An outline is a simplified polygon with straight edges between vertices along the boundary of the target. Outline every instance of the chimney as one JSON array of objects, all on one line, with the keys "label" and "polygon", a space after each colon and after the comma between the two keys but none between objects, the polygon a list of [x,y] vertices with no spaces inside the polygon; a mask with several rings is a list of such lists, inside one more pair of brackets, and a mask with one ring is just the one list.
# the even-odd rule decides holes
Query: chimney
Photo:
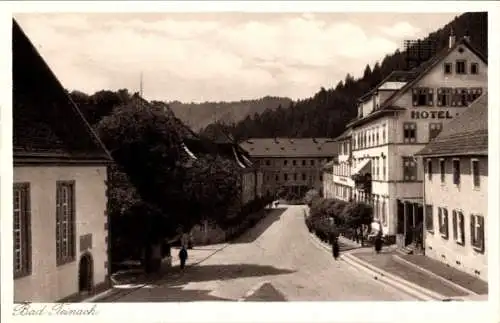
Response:
[{"label": "chimney", "polygon": [[455,45],[456,37],[454,33],[454,31],[452,27],[450,31],[449,42],[449,48],[451,48]]},{"label": "chimney", "polygon": [[464,40],[465,40],[470,43],[471,42],[471,38],[468,30],[466,30],[464,37],[463,36]]}]

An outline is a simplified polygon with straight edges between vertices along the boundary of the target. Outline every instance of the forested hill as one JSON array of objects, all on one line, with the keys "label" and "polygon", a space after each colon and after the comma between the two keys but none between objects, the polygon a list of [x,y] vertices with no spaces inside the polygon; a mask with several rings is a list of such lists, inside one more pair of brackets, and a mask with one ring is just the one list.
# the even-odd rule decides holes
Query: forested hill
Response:
[{"label": "forested hill", "polygon": [[280,106],[288,107],[292,101],[290,98],[273,97],[267,96],[262,98],[254,100],[246,100],[231,102],[215,102],[193,103],[182,103],[178,101],[169,102],[167,103],[178,118],[188,125],[194,130],[199,130],[217,120],[226,124],[236,123],[242,120],[247,116],[252,116],[256,114],[260,114],[267,110],[274,110]]},{"label": "forested hill", "polygon": [[[335,88],[327,89],[321,88],[319,92],[310,98],[302,100],[275,110],[267,110],[259,115],[248,116],[243,120],[234,125],[212,124],[201,132],[210,131],[212,127],[223,127],[232,133],[235,138],[242,139],[253,137],[335,137],[343,131],[346,123],[357,115],[355,104],[357,99],[367,92],[395,70],[406,70],[405,53],[397,51],[391,55],[385,57],[372,68],[367,64],[362,78],[356,80],[348,74],[344,81],[339,82]],[[487,13],[464,13],[442,28],[430,34],[425,40],[434,40],[438,51],[444,49],[448,44],[450,30],[452,26],[457,38],[462,37],[468,32],[473,45],[487,57]]]}]

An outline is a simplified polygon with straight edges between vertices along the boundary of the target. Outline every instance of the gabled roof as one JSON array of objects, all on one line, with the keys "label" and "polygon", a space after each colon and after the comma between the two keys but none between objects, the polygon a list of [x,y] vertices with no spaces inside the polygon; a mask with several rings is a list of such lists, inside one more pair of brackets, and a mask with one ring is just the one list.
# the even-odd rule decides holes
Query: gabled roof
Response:
[{"label": "gabled roof", "polygon": [[439,63],[449,55],[453,51],[460,46],[465,46],[477,56],[487,65],[487,58],[483,55],[476,49],[464,38],[463,38],[456,42],[455,42],[454,46],[445,48],[432,58],[412,71],[415,73],[415,77],[399,90],[394,93],[381,105],[381,109],[393,105],[398,98],[403,95],[406,91],[410,89],[421,79],[426,75]]},{"label": "gabled roof", "polygon": [[329,138],[251,138],[240,143],[243,149],[247,151],[252,157],[332,157],[338,154],[338,143]]},{"label": "gabled roof", "polygon": [[486,93],[475,101],[460,115],[445,125],[441,133],[417,154],[421,156],[446,156],[469,155],[488,155],[488,94]]},{"label": "gabled roof", "polygon": [[372,89],[358,99],[358,102],[364,102],[379,90],[380,87],[384,84],[388,82],[408,82],[412,80],[416,77],[417,72],[413,70],[411,71],[394,71],[392,72],[384,79]]},{"label": "gabled roof", "polygon": [[[471,45],[467,39],[463,38],[455,42],[455,43],[451,48],[449,47],[445,48],[437,54],[417,67],[408,72],[400,71],[393,72],[385,79],[396,79],[399,77],[406,77],[407,83],[400,89],[396,91],[380,104],[380,108],[374,110],[366,116],[360,119],[355,119],[348,123],[348,127],[359,125],[371,120],[377,119],[379,117],[388,113],[390,114],[394,112],[407,110],[404,108],[393,105],[396,100],[403,95],[438,64],[448,56],[453,51],[461,45],[465,46],[482,60],[487,65],[487,60],[485,56]],[[380,85],[388,81],[384,80],[376,87],[360,98],[364,98],[368,95],[372,95]],[[394,73],[394,76],[390,76]]]},{"label": "gabled roof", "polygon": [[13,81],[13,150],[14,162],[43,162],[51,160],[79,161],[83,162],[96,161],[103,162],[112,160],[110,155],[77,106],[66,91],[15,20],[13,20],[12,39]]}]

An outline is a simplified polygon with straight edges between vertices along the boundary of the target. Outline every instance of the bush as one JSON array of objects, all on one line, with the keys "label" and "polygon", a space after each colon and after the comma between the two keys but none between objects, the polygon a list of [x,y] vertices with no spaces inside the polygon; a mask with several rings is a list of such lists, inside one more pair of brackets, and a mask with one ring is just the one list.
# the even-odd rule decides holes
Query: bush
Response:
[{"label": "bush", "polygon": [[318,191],[314,189],[312,189],[307,192],[306,193],[303,199],[305,204],[309,206],[310,208],[312,205],[314,200],[320,198],[320,195]]}]

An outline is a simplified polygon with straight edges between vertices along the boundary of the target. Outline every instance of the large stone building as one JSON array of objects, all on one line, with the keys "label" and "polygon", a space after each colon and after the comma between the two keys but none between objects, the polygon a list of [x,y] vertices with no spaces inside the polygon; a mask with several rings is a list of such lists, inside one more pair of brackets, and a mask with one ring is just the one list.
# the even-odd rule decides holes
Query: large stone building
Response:
[{"label": "large stone building", "polygon": [[351,129],[348,129],[333,141],[338,142],[339,152],[338,158],[334,159],[333,170],[333,179],[332,189],[333,197],[340,200],[349,201],[353,200],[354,182],[351,176],[352,145],[351,133]]},{"label": "large stone building", "polygon": [[[419,228],[423,221],[423,195],[422,186],[423,174],[414,155],[439,134],[444,125],[461,114],[465,109],[487,89],[487,62],[484,56],[471,46],[469,40],[465,37],[457,41],[451,34],[448,47],[415,69],[408,71],[397,71],[392,73],[375,88],[360,99],[357,117],[346,126],[351,132],[352,153],[350,163],[353,185],[352,198],[359,201],[366,201],[374,205],[374,216],[382,221],[384,235],[396,238],[398,245],[403,248],[413,243]],[[337,184],[345,185],[340,179],[335,179]]]},{"label": "large stone building", "polygon": [[106,194],[107,164],[111,159],[109,154],[48,66],[16,22],[13,21],[13,71],[13,243],[14,302],[51,302],[81,298],[107,286],[109,273],[107,198]]},{"label": "large stone building", "polygon": [[426,255],[487,281],[488,275],[487,226],[488,210],[488,97],[486,93],[461,115],[446,125],[440,135],[422,150],[418,154],[423,160],[425,167],[425,173],[423,189],[424,193],[425,216],[424,241]]},{"label": "large stone building", "polygon": [[288,192],[292,193],[298,197],[302,197],[308,189],[314,188],[322,193],[323,173],[323,165],[337,155],[337,144],[330,139],[324,138],[251,138],[241,143],[241,146],[249,153],[252,160],[262,173],[263,179],[263,186],[262,190],[264,194],[275,194],[280,188],[284,188]]}]

